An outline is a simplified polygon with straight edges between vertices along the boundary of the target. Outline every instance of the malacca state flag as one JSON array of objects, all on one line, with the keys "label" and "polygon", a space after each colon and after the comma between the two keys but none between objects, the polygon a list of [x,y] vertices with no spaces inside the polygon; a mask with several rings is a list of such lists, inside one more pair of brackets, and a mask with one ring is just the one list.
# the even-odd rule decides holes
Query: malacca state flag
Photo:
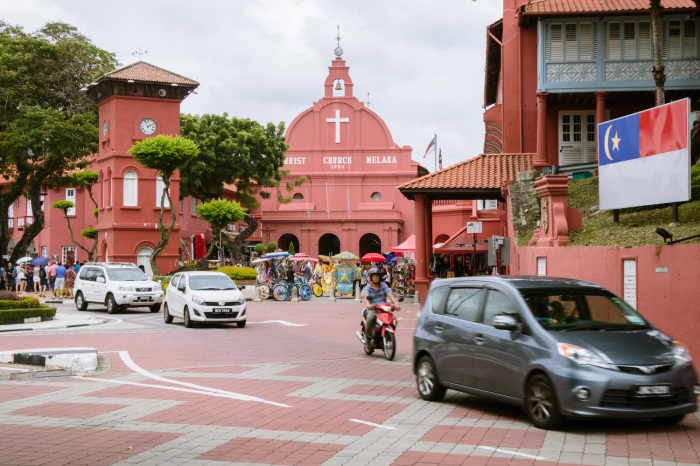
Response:
[{"label": "malacca state flag", "polygon": [[600,210],[607,210],[686,201],[690,199],[690,145],[689,122],[690,102],[688,98],[603,123],[598,125],[599,197]]}]

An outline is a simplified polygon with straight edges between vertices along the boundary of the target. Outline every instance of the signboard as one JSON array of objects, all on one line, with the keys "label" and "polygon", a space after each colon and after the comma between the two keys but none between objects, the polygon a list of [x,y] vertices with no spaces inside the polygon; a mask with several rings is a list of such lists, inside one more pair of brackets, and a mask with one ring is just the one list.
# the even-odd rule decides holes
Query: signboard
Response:
[{"label": "signboard", "polygon": [[623,298],[626,303],[636,309],[637,281],[636,260],[632,259],[623,260]]},{"label": "signboard", "polygon": [[690,141],[689,126],[690,100],[687,98],[682,100],[602,123],[598,125],[599,193],[600,210],[607,210],[686,201],[690,199]]},{"label": "signboard", "polygon": [[537,260],[537,275],[540,276],[546,276],[546,257],[538,257]]},{"label": "signboard", "polygon": [[482,233],[482,222],[467,222],[467,233]]}]

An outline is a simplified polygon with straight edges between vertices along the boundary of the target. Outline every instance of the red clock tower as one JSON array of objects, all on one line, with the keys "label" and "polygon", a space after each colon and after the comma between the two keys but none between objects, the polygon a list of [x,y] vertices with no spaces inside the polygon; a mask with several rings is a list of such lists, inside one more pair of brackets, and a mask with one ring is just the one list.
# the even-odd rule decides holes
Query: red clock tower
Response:
[{"label": "red clock tower", "polygon": [[[99,152],[91,168],[99,173],[99,183],[93,189],[98,205],[98,252],[100,260],[133,262],[144,265],[149,273],[148,257],[160,239],[160,231],[156,225],[160,211],[160,197],[163,187],[156,170],[147,169],[134,160],[127,152],[136,142],[159,134],[180,135],[180,104],[199,84],[195,81],[144,62],[140,61],[104,75],[88,86],[87,92],[99,105]],[[178,236],[180,225],[176,223],[167,247],[159,256],[157,262],[160,272],[176,269],[178,258]],[[171,195],[176,210],[179,197],[179,175],[177,171],[171,182]],[[167,206],[162,223],[169,225],[173,211]]]}]

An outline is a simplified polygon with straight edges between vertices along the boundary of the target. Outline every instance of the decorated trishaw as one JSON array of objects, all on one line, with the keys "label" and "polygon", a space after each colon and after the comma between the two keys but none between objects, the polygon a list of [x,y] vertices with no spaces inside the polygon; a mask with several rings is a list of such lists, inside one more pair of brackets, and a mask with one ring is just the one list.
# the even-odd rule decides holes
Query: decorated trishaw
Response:
[{"label": "decorated trishaw", "polygon": [[357,256],[349,252],[342,252],[332,257],[335,262],[331,272],[335,286],[335,292],[336,296],[351,295],[354,293],[354,282],[360,278],[358,272],[355,262],[359,260]]},{"label": "decorated trishaw", "polygon": [[312,289],[315,296],[320,297],[325,293],[329,294],[333,285],[332,266],[332,261],[330,257],[322,255],[319,255],[319,261],[316,266],[314,272],[315,280]]}]

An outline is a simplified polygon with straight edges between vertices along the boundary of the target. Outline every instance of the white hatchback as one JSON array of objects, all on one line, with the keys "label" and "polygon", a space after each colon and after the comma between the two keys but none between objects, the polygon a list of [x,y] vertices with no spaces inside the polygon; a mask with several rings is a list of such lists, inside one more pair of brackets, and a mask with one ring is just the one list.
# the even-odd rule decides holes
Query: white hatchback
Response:
[{"label": "white hatchback", "polygon": [[225,273],[201,271],[203,272],[183,272],[175,274],[171,280],[166,290],[163,311],[165,323],[171,323],[174,317],[183,318],[186,327],[191,328],[195,322],[207,322],[236,323],[238,327],[244,327],[246,323],[246,300],[242,293],[231,279]]}]

